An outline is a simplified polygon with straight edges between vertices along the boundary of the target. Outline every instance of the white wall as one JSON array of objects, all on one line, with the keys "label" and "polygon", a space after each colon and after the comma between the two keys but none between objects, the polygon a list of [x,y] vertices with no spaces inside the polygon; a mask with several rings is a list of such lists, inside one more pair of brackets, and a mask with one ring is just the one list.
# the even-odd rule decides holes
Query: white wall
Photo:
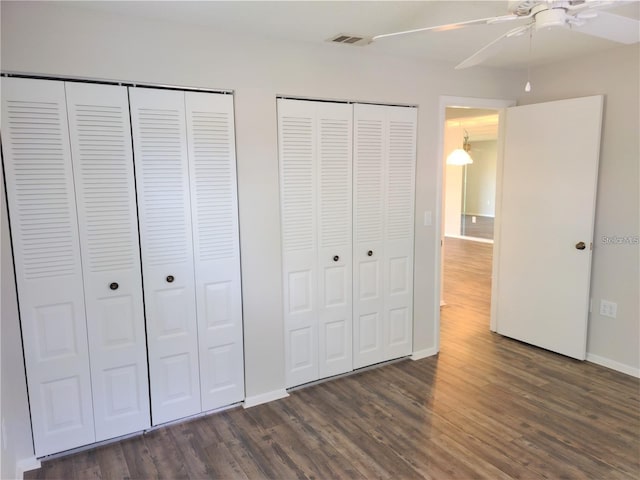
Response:
[{"label": "white wall", "polygon": [[15,283],[8,223],[4,182],[0,180],[1,188],[1,211],[0,220],[2,228],[0,242],[1,254],[0,261],[1,277],[0,281],[1,295],[0,323],[1,381],[0,393],[1,418],[3,434],[0,438],[2,448],[0,454],[1,461],[0,478],[7,479],[16,477],[16,464],[20,461],[34,456],[27,399],[25,376],[18,316]]},{"label": "white wall", "polygon": [[[519,103],[523,104],[599,94],[605,94],[605,103],[597,197],[591,289],[593,309],[589,319],[588,344],[588,359],[637,375],[640,371],[640,247],[636,239],[634,244],[607,245],[602,240],[603,236],[638,237],[640,230],[640,94],[640,47],[636,44],[596,54],[592,56],[533,69],[531,77],[533,89],[530,95],[522,94]],[[617,319],[599,316],[599,303],[601,299],[618,302]]]},{"label": "white wall", "polygon": [[496,176],[497,154],[497,140],[476,141],[470,140],[473,163],[467,167],[466,198],[466,215],[473,215],[495,217],[495,211]]}]

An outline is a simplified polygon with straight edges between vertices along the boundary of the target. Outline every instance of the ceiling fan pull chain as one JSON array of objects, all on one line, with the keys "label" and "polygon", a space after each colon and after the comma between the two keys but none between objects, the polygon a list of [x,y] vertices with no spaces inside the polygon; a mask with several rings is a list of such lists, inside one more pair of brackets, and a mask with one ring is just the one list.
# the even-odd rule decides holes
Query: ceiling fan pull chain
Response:
[{"label": "ceiling fan pull chain", "polygon": [[532,55],[532,44],[533,28],[529,28],[529,52],[527,68],[527,81],[525,87],[525,92],[529,93],[531,90],[530,74]]}]

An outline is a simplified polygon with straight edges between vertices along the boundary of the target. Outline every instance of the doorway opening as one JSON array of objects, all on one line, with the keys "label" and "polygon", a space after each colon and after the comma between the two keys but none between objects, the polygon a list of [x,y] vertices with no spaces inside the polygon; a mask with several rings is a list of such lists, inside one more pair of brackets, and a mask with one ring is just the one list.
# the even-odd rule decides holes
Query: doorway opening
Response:
[{"label": "doorway opening", "polygon": [[[446,107],[444,131],[444,236],[493,243],[495,211],[497,152],[499,112],[494,109],[474,109],[455,107]],[[467,154],[460,161],[457,156],[461,148]]]},{"label": "doorway opening", "polygon": [[[490,324],[491,294],[493,263],[493,245],[496,205],[496,192],[499,188],[499,175],[497,169],[500,146],[501,123],[504,109],[516,103],[509,100],[454,97],[440,97],[440,143],[439,182],[441,206],[440,243],[437,254],[440,267],[436,281],[440,303],[436,316],[436,335],[440,349],[441,332],[447,342],[451,339],[461,339],[479,330],[493,329]],[[471,159],[446,162],[451,153],[459,149],[465,151]]]},{"label": "doorway opening", "polygon": [[[444,347],[452,342],[466,338],[464,344],[473,349],[473,338],[479,333],[485,332],[489,326],[495,209],[499,110],[493,109],[446,107],[443,142],[443,216],[444,242],[442,246],[442,318],[441,329]],[[467,155],[462,157],[461,151]]]}]

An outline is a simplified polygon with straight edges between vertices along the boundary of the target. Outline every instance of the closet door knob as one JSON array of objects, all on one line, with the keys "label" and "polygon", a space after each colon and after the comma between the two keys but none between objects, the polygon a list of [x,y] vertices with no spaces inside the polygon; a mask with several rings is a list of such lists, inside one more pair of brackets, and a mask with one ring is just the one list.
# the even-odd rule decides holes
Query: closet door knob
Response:
[{"label": "closet door knob", "polygon": [[119,284],[115,282],[111,282],[113,283],[110,283],[109,288],[112,290],[117,290],[119,288]]},{"label": "closet door knob", "polygon": [[336,262],[339,260],[339,256],[337,255],[336,254],[333,258],[333,261]]},{"label": "closet door knob", "polygon": [[367,253],[368,256],[372,256],[373,255],[373,251],[371,250],[370,249]]},{"label": "closet door knob", "polygon": [[166,280],[168,283],[172,283],[174,280],[174,276],[170,275],[169,274],[166,278]]}]

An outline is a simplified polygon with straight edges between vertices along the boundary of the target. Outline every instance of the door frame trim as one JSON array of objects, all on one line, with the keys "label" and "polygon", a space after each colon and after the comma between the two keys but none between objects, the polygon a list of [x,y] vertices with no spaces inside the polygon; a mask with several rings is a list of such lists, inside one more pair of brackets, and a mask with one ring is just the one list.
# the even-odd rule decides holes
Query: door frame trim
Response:
[{"label": "door frame trim", "polygon": [[[444,153],[444,131],[447,107],[459,107],[489,109],[496,109],[499,114],[498,150],[496,184],[496,212],[500,210],[501,186],[502,174],[501,176],[504,130],[504,118],[505,108],[516,106],[516,99],[506,99],[483,98],[439,95],[438,120],[438,132],[436,200],[436,211],[438,220],[435,225],[434,255],[435,259],[434,280],[434,335],[436,351],[440,350],[440,305],[442,289],[442,279],[443,263],[442,254],[443,225],[444,163],[443,159]],[[491,332],[496,330],[493,301],[492,300],[490,327]],[[497,247],[495,232],[499,231],[499,219],[497,215],[494,226],[494,251]],[[497,280],[496,276],[492,274],[492,292],[495,290]],[[496,272],[496,266],[494,262],[492,271]]]}]

